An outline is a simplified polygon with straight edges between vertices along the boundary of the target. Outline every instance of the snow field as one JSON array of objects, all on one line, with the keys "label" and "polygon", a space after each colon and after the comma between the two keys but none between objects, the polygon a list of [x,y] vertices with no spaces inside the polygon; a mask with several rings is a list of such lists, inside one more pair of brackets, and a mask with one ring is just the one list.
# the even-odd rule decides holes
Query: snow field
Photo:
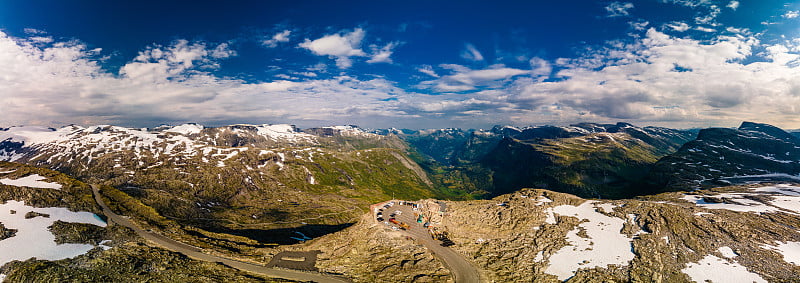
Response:
[{"label": "snow field", "polygon": [[[85,253],[92,249],[94,245],[82,244],[66,244],[56,245],[55,236],[46,228],[58,220],[68,222],[87,223],[103,227],[107,225],[97,215],[87,212],[72,212],[65,208],[35,208],[18,201],[9,201],[4,204],[0,204],[0,221],[6,228],[18,230],[15,236],[0,241],[0,266],[14,260],[26,260],[33,257],[45,260],[57,260],[74,257]],[[30,211],[49,214],[49,218],[40,216],[25,220],[25,214]],[[11,210],[17,212],[12,215]]]},{"label": "snow field", "polygon": [[708,255],[696,263],[690,263],[681,271],[686,274],[695,282],[716,282],[720,283],[733,282],[753,282],[766,283],[767,281],[757,274],[750,272],[743,266],[737,263],[733,262],[711,255]]},{"label": "snow field", "polygon": [[16,186],[22,186],[34,188],[41,188],[61,190],[62,186],[61,184],[48,182],[43,182],[46,178],[37,174],[33,174],[17,179],[10,179],[6,178],[0,179],[0,183],[7,185]]}]

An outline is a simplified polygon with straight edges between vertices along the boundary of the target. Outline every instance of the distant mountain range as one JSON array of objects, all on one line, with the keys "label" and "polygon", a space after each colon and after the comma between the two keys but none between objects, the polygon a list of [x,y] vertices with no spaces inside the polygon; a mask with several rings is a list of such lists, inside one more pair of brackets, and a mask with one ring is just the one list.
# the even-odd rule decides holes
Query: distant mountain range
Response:
[{"label": "distant mountain range", "polygon": [[422,131],[401,134],[412,147],[425,158],[419,161],[435,179],[443,183],[451,183],[465,187],[472,187],[486,195],[497,195],[528,187],[545,188],[588,197],[617,198],[648,193],[651,189],[637,186],[649,172],[650,168],[658,159],[676,151],[683,144],[693,139],[697,132],[654,127],[637,127],[626,123],[608,124],[583,123],[566,127],[546,126],[519,128],[499,125],[488,131],[451,129]]},{"label": "distant mountain range", "polygon": [[[209,128],[194,124],[143,129],[131,129],[113,126],[69,126],[58,129],[15,127],[0,130],[0,160],[15,161],[52,168],[81,177],[95,177],[122,187],[159,186],[155,180],[144,181],[151,171],[165,171],[172,175],[191,173],[201,167],[206,171],[232,170],[244,178],[264,180],[258,187],[270,187],[264,173],[273,167],[285,178],[301,181],[307,185],[330,177],[339,181],[319,185],[349,186],[355,174],[370,179],[375,177],[347,171],[342,168],[327,170],[313,157],[315,152],[349,152],[353,154],[375,154],[370,149],[383,149],[407,171],[399,176],[382,175],[392,188],[383,188],[383,193],[409,193],[415,196],[435,196],[458,199],[482,198],[511,192],[528,187],[543,188],[594,198],[620,198],[672,190],[679,190],[741,182],[755,178],[792,179],[798,176],[798,133],[790,133],[769,125],[745,122],[738,129],[714,128],[699,130],[680,130],[657,127],[638,127],[627,123],[607,124],[584,123],[567,126],[541,126],[520,128],[508,126],[497,126],[489,130],[438,129],[424,130],[388,129],[366,131],[354,126],[344,126],[298,129],[290,125],[237,125]],[[188,184],[215,187],[212,180],[200,181],[184,177],[179,179]],[[208,196],[195,192],[212,202],[220,200],[217,193]],[[414,185],[407,184],[406,174],[414,175]],[[251,181],[244,181],[236,187],[247,187]],[[284,171],[285,164],[300,165]],[[398,185],[405,182],[411,190]]]},{"label": "distant mountain range", "polygon": [[771,125],[748,122],[744,122],[738,129],[714,128],[701,130],[695,140],[687,143],[676,152],[659,160],[655,165],[649,180],[665,190],[686,190],[701,187],[709,187],[747,182],[764,181],[800,181],[800,138],[795,134],[791,134]]}]

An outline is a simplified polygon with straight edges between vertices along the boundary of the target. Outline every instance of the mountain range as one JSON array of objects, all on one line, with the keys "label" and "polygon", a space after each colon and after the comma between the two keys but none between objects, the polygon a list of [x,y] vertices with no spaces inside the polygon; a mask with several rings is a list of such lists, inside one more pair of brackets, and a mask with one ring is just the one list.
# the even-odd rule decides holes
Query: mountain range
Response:
[{"label": "mountain range", "polygon": [[[328,273],[345,275],[359,282],[400,281],[434,282],[447,279],[448,271],[426,249],[406,243],[369,217],[369,205],[387,200],[441,199],[452,209],[442,224],[450,231],[457,250],[479,268],[482,277],[497,281],[540,280],[595,278],[626,281],[653,275],[656,269],[672,272],[662,280],[685,281],[680,269],[705,259],[701,252],[746,268],[771,281],[789,280],[797,269],[790,264],[771,269],[753,266],[759,245],[775,246],[800,239],[780,226],[800,230],[796,210],[781,203],[784,193],[770,194],[750,191],[756,184],[792,183],[800,179],[800,137],[769,125],[744,121],[740,127],[687,130],[617,124],[582,123],[568,126],[496,127],[490,129],[364,130],[352,125],[301,129],[288,125],[237,125],[210,127],[194,124],[137,129],[114,126],[16,127],[0,128],[0,162],[0,178],[23,178],[35,172],[47,180],[83,189],[72,197],[7,184],[2,187],[6,200],[32,201],[40,207],[63,206],[99,214],[97,206],[86,198],[88,184],[97,185],[113,210],[130,217],[138,225],[215,254],[252,262],[285,250],[314,248],[322,251],[318,265]],[[562,247],[581,244],[569,234],[574,230],[585,239],[599,236],[583,224],[564,205],[601,212],[609,223],[625,222],[619,229],[638,255],[611,268],[598,258],[592,270],[581,273],[550,270]],[[731,221],[731,217],[746,219],[743,228],[724,237],[734,239],[773,230],[774,234],[744,247],[727,240],[702,248],[698,241],[712,244],[728,227],[714,221]],[[693,211],[706,214],[707,204],[738,212],[680,221],[687,216],[677,211],[689,200]],[[146,250],[145,243],[122,231],[95,233]],[[663,253],[670,251],[680,259],[670,264],[647,261],[642,256],[669,260]],[[11,265],[0,271],[15,276],[30,265]],[[680,235],[693,227],[721,233]],[[109,256],[99,251],[85,255],[81,260],[94,260]],[[515,275],[504,271],[504,265],[526,270]],[[499,252],[513,248],[522,250],[512,258]],[[0,235],[12,235],[11,231],[0,226]],[[740,258],[726,257],[731,247]],[[683,249],[694,250],[698,255],[685,256]],[[601,208],[603,202],[614,206],[613,210]],[[535,239],[552,239],[550,245]],[[679,204],[661,206],[662,201]],[[751,218],[753,210],[762,216]]]}]

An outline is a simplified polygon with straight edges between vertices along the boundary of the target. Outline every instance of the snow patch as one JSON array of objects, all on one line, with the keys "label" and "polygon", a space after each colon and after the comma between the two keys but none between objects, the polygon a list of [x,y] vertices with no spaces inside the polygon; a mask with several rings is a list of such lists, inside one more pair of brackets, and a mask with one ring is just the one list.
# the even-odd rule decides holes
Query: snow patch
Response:
[{"label": "snow patch", "polygon": [[164,131],[164,132],[168,132],[177,133],[185,135],[196,134],[200,133],[204,128],[204,126],[195,124],[184,124],[182,125],[173,127]]},{"label": "snow patch", "polygon": [[753,189],[754,192],[775,193],[792,196],[800,196],[800,188],[783,184],[779,184],[781,185],[762,187]]},{"label": "snow patch", "polygon": [[[566,235],[569,245],[564,247],[549,257],[549,265],[544,272],[557,276],[559,280],[565,280],[571,277],[578,269],[583,268],[605,267],[612,264],[626,265],[635,257],[632,251],[632,239],[620,233],[625,220],[620,218],[608,216],[597,211],[594,205],[595,201],[587,201],[578,206],[563,205],[553,208],[554,212],[560,215],[576,217],[582,220],[588,220],[580,224]],[[585,230],[588,239],[578,235],[581,229]]]},{"label": "snow patch", "polygon": [[725,198],[729,199],[729,203],[722,202],[718,203],[714,202],[708,202],[703,199],[706,196],[692,195],[686,195],[681,198],[704,208],[713,209],[724,209],[733,211],[746,212],[766,213],[771,212],[776,212],[780,209],[775,208],[754,200],[743,198],[743,194],[729,193],[722,194],[707,196],[719,199]]},{"label": "snow patch", "polygon": [[536,255],[533,260],[535,262],[540,262],[544,260],[543,251],[539,251]]},{"label": "snow patch", "polygon": [[0,179],[0,183],[7,185],[16,186],[22,186],[34,188],[41,188],[61,190],[62,186],[61,184],[41,181],[47,178],[37,174],[33,174],[17,179],[10,179],[6,178]]},{"label": "snow patch", "polygon": [[712,255],[708,255],[697,263],[688,263],[686,267],[680,271],[686,274],[695,282],[705,282],[709,281],[714,282],[762,282],[766,283],[767,281],[757,274],[750,272],[743,266],[737,263],[732,263]]},{"label": "snow patch", "polygon": [[557,220],[554,214],[553,208],[549,208],[545,209],[545,211],[546,214],[545,223],[550,224],[557,224]]},{"label": "snow patch", "polygon": [[[784,212],[792,214],[800,214],[800,188],[787,185],[777,185],[757,188],[751,188],[750,192],[734,193],[725,193],[713,195],[684,195],[681,199],[694,203],[698,206],[710,209],[725,209],[734,211],[763,213]],[[748,198],[748,196],[767,196],[773,200],[763,202]],[[721,202],[708,202],[706,197],[714,198]],[[699,213],[694,214],[699,216]]]},{"label": "snow patch", "polygon": [[543,196],[539,196],[536,200],[532,200],[536,206],[538,206],[542,205],[546,203],[550,203],[554,202],[552,200],[548,198]]},{"label": "snow patch", "polygon": [[765,245],[761,247],[768,249],[773,250],[781,254],[786,262],[790,263],[797,266],[800,266],[800,242],[778,242],[778,246]]},{"label": "snow patch", "polygon": [[315,136],[306,133],[298,132],[294,125],[282,124],[275,125],[265,124],[256,127],[258,134],[272,140],[280,140],[291,141],[295,142],[300,141],[315,142]]}]

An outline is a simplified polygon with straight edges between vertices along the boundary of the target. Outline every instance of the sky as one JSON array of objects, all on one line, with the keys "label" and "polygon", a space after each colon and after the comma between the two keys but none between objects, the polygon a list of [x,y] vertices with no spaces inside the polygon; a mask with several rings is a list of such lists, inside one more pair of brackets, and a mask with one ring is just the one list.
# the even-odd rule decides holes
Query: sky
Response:
[{"label": "sky", "polygon": [[110,124],[135,128],[192,122],[210,126],[237,124],[292,124],[303,127],[353,124],[366,128],[488,128],[494,125],[563,125],[582,122],[617,122],[683,128],[737,125],[743,121],[757,121],[791,129],[800,128],[800,2],[764,0],[520,1],[302,1],[74,1],[0,0],[0,126],[29,125],[57,126]]}]

